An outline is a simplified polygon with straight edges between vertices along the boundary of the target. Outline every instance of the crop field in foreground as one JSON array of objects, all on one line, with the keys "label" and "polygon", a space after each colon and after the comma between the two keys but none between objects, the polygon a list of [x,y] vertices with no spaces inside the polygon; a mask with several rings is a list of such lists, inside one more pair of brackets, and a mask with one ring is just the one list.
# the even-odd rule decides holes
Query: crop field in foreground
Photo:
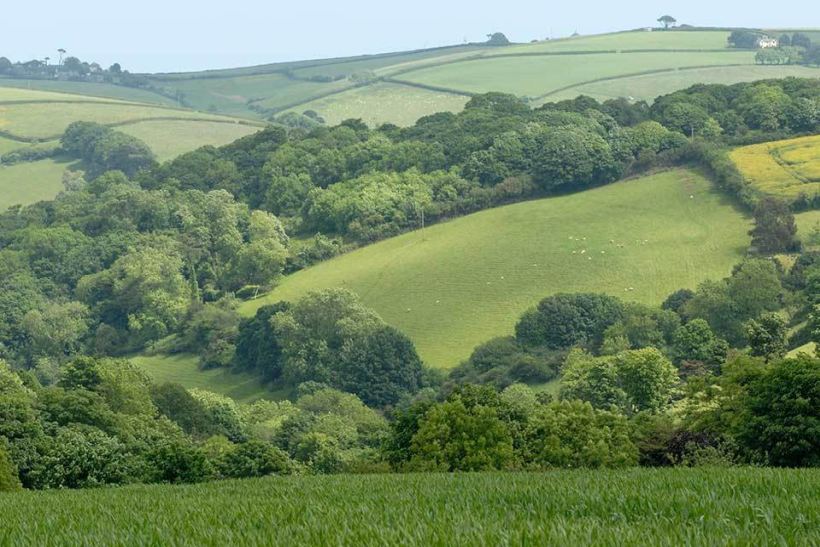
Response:
[{"label": "crop field in foreground", "polygon": [[820,542],[820,471],[755,468],[635,469],[618,471],[557,471],[542,473],[491,473],[278,477],[187,486],[144,486],[78,491],[25,492],[0,495],[0,544],[29,545],[484,545],[814,545]]},{"label": "crop field in foreground", "polygon": [[520,314],[544,297],[559,292],[603,292],[647,304],[658,304],[670,293],[682,287],[694,288],[701,280],[725,277],[742,257],[748,244],[749,222],[720,196],[706,179],[690,171],[676,170],[565,196],[531,201],[487,210],[376,243],[286,277],[274,292],[244,304],[239,311],[250,315],[263,304],[297,299],[310,291],[333,287],[345,287],[359,294],[364,304],[377,311],[386,321],[406,333],[414,341],[423,359],[431,366],[449,368],[468,357],[475,346],[494,337],[510,334]]},{"label": "crop field in foreground", "polygon": [[820,193],[820,135],[764,143],[737,148],[729,154],[750,185],[763,193],[787,199],[794,199],[802,194],[810,197]]}]

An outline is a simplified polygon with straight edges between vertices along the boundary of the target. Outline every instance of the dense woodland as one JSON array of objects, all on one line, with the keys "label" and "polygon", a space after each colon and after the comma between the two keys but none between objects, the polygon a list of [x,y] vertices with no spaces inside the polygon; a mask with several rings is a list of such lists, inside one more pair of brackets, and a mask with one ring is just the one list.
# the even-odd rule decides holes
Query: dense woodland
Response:
[{"label": "dense woodland", "polygon": [[[141,141],[97,124],[77,122],[64,133],[60,149],[80,161],[84,174],[66,177],[66,190],[53,201],[12,209],[0,215],[0,487],[56,488],[144,482],[194,482],[213,478],[338,471],[530,469],[642,465],[757,464],[800,466],[820,464],[820,361],[809,356],[785,360],[786,350],[820,338],[820,253],[800,249],[791,209],[814,203],[785,204],[751,193],[724,160],[724,146],[820,131],[820,81],[789,79],[724,86],[701,85],[660,98],[651,105],[615,100],[600,103],[585,97],[532,109],[513,96],[492,93],[474,97],[460,114],[441,113],[423,118],[414,126],[369,128],[357,120],[311,129],[273,126],[221,148],[206,147],[160,165]],[[514,337],[492,340],[478,347],[468,361],[446,375],[421,362],[411,340],[361,304],[355,294],[339,289],[312,294],[299,301],[262,307],[252,319],[239,317],[237,302],[273,287],[281,276],[354,247],[433,222],[515,200],[578,191],[660,167],[698,164],[714,175],[717,185],[755,215],[751,253],[728,278],[674,293],[657,309],[598,294],[563,294],[547,297],[520,318]],[[290,400],[239,405],[226,397],[169,384],[157,385],[123,356],[145,350],[197,353],[203,368],[219,367],[256,373]],[[555,397],[530,387],[561,378],[561,392]],[[769,258],[784,251],[798,256],[792,266]]]}]

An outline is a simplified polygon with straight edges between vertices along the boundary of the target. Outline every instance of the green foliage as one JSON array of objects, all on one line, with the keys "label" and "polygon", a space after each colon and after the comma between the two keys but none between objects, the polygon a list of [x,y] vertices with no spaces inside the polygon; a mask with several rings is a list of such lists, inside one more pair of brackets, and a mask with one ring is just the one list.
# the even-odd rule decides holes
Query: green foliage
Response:
[{"label": "green foliage", "polygon": [[672,347],[672,355],[678,366],[685,362],[698,362],[710,367],[717,367],[725,360],[729,345],[723,340],[717,338],[707,322],[702,319],[694,319],[675,330]]},{"label": "green foliage", "polygon": [[496,469],[505,469],[514,463],[512,436],[498,415],[498,410],[492,406],[488,406],[478,401],[463,400],[457,393],[447,401],[431,408],[425,415],[411,441],[413,458],[412,465],[425,468],[449,471],[478,471]]},{"label": "green foliage", "polygon": [[93,178],[107,171],[118,170],[129,176],[133,176],[143,170],[150,168],[156,163],[154,154],[146,144],[134,137],[114,130],[103,125],[91,122],[74,122],[68,126],[60,141],[62,148],[67,152],[83,160],[87,165],[87,173]]},{"label": "green foliage", "polygon": [[782,358],[786,353],[787,322],[778,314],[774,313],[762,314],[758,319],[747,322],[745,329],[752,355],[766,358],[768,360]]},{"label": "green foliage", "polygon": [[661,352],[654,348],[625,351],[614,355],[595,358],[578,350],[574,350],[569,354],[562,373],[561,396],[565,399],[578,399],[590,402],[596,408],[605,409],[616,407],[627,413],[646,411],[661,411],[669,405],[673,391],[678,382],[677,371]]},{"label": "green foliage", "polygon": [[543,299],[536,308],[525,313],[516,326],[516,338],[523,343],[533,346],[545,346],[551,349],[564,349],[577,345],[598,346],[605,329],[621,318],[623,311],[622,303],[618,299],[606,295],[588,294],[559,294]]},{"label": "green foliage", "polygon": [[737,437],[742,446],[750,452],[753,457],[775,466],[818,466],[820,450],[820,361],[805,356],[794,359],[781,360],[753,374],[745,382],[745,391],[741,399],[739,413],[735,425]]},{"label": "green foliage", "polygon": [[459,384],[491,384],[500,390],[518,382],[531,383],[543,383],[554,379],[564,357],[564,351],[545,351],[524,346],[511,337],[493,339],[476,347],[468,361],[451,371],[450,380]]},{"label": "green foliage", "polygon": [[58,429],[53,437],[39,439],[36,445],[36,454],[33,461],[27,463],[30,467],[25,474],[26,486],[39,489],[50,488],[79,488],[99,486],[107,484],[122,484],[132,481],[135,463],[126,446],[117,439],[91,427],[79,425],[70,425]]},{"label": "green foliage", "polygon": [[236,402],[225,396],[202,390],[194,389],[189,391],[194,400],[198,402],[204,410],[204,414],[208,421],[214,427],[211,431],[215,434],[221,434],[235,442],[243,440],[245,436],[243,429],[239,408]]},{"label": "green foliage", "polygon": [[17,467],[11,459],[6,446],[6,442],[0,442],[0,493],[14,491],[21,489],[21,484],[19,480]]},{"label": "green foliage", "polygon": [[772,261],[759,259],[749,259],[737,266],[730,277],[718,282],[708,281],[701,284],[693,297],[684,306],[684,315],[690,318],[701,318],[706,320],[714,331],[720,336],[725,337],[730,344],[741,345],[745,340],[743,329],[744,322],[757,317],[762,313],[780,309],[783,289],[777,267]]},{"label": "green foliage", "polygon": [[225,456],[220,465],[220,471],[223,476],[231,478],[240,478],[259,477],[274,474],[288,474],[292,472],[292,465],[287,455],[279,449],[267,443],[260,441],[251,440],[237,446]]},{"label": "green foliage", "polygon": [[405,394],[417,391],[421,385],[422,364],[411,341],[397,330],[387,326],[374,312],[361,305],[357,297],[348,290],[332,289],[308,295],[288,309],[271,316],[276,344],[281,347],[282,376],[285,381],[294,384],[309,381],[322,382],[356,394],[371,405],[382,406],[394,404]]},{"label": "green foliage", "polygon": [[617,179],[621,171],[613,157],[608,143],[600,136],[594,133],[576,129],[550,129],[536,137],[536,154],[533,158],[533,174],[537,182],[546,190],[554,190],[570,188],[583,188],[611,182]]},{"label": "green foliage", "polygon": [[547,405],[537,410],[527,425],[525,433],[525,443],[523,447],[524,459],[530,466],[540,468],[573,468],[624,467],[634,465],[637,461],[637,451],[629,436],[629,425],[623,416],[605,411],[596,410],[588,403],[577,401],[563,401]]},{"label": "green foliage", "polygon": [[750,233],[752,240],[751,244],[758,252],[768,254],[794,252],[800,250],[800,242],[797,236],[797,229],[794,217],[786,204],[773,198],[766,197],[760,201],[755,209],[755,226]]}]

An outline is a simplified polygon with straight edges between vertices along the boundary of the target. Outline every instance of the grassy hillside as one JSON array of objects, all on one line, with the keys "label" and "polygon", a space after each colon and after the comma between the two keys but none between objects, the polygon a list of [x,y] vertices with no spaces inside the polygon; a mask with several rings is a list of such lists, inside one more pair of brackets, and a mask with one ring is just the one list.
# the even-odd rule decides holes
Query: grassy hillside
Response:
[{"label": "grassy hillside", "polygon": [[519,315],[543,297],[558,292],[588,291],[605,292],[635,301],[656,304],[676,288],[693,287],[704,278],[724,277],[741,257],[747,244],[748,222],[709,187],[709,181],[690,171],[674,171],[635,180],[622,182],[577,194],[528,202],[488,210],[377,243],[287,277],[273,293],[244,305],[242,311],[248,315],[263,304],[297,298],[309,291],[330,287],[346,287],[358,293],[365,303],[412,338],[424,359],[433,366],[449,368],[468,356],[477,343],[511,332]]},{"label": "grassy hillside", "polygon": [[706,469],[675,468],[610,471],[557,471],[536,474],[484,473],[393,475],[352,475],[277,477],[186,486],[137,486],[120,488],[0,494],[4,538],[9,544],[138,545],[158,544],[187,545],[523,545],[813,545],[816,541],[820,518],[820,472],[811,468],[799,470],[754,468]]},{"label": "grassy hillside", "polygon": [[155,356],[145,355],[135,356],[129,360],[147,372],[156,383],[171,382],[182,384],[189,389],[197,388],[224,394],[239,402],[251,402],[260,398],[271,397],[273,393],[263,389],[257,377],[249,374],[233,373],[218,369],[203,371],[199,369],[197,357],[189,355],[180,354],[171,356],[165,355]]},{"label": "grassy hillside", "polygon": [[731,151],[730,156],[750,184],[763,193],[786,199],[794,199],[801,195],[811,197],[820,193],[820,135],[765,143],[742,147]]},{"label": "grassy hillside", "polygon": [[[536,102],[572,97],[584,92],[602,98],[624,96],[650,100],[657,96],[704,81],[730,83],[766,77],[781,77],[789,75],[820,75],[820,70],[795,67],[755,67],[754,52],[728,49],[726,31],[681,31],[659,32],[633,31],[601,35],[584,36],[502,47],[470,45],[400,53],[285,63],[193,73],[152,75],[152,83],[170,95],[181,93],[186,103],[199,110],[256,118],[291,109],[295,111],[315,110],[332,123],[349,116],[362,118],[374,125],[386,122],[407,125],[423,115],[460,108],[471,93],[493,90],[534,98]],[[359,78],[364,72],[370,75],[365,83]],[[419,89],[418,85],[431,86],[435,89]],[[727,67],[722,71],[703,67]],[[648,72],[653,73],[651,77],[637,77]]]}]

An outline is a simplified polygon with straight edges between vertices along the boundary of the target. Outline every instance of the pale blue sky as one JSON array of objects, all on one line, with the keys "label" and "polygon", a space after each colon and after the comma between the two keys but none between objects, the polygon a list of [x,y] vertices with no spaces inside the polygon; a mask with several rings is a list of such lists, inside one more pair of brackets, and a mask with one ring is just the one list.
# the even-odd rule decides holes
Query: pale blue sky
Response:
[{"label": "pale blue sky", "polygon": [[766,27],[820,27],[820,0],[801,0],[785,3],[785,9],[777,9],[779,2],[752,0],[662,0],[554,1],[516,0],[474,1],[420,0],[397,2],[386,0],[302,1],[258,0],[63,0],[20,0],[5,2],[0,17],[0,55],[19,60],[52,56],[59,46],[86,60],[94,60],[106,65],[116,61],[132,71],[170,71],[253,65],[269,62],[403,50],[483,40],[486,33],[502,30],[513,42],[564,36],[576,31],[588,34],[652,25],[657,17],[667,12],[683,23],[700,25]]}]

